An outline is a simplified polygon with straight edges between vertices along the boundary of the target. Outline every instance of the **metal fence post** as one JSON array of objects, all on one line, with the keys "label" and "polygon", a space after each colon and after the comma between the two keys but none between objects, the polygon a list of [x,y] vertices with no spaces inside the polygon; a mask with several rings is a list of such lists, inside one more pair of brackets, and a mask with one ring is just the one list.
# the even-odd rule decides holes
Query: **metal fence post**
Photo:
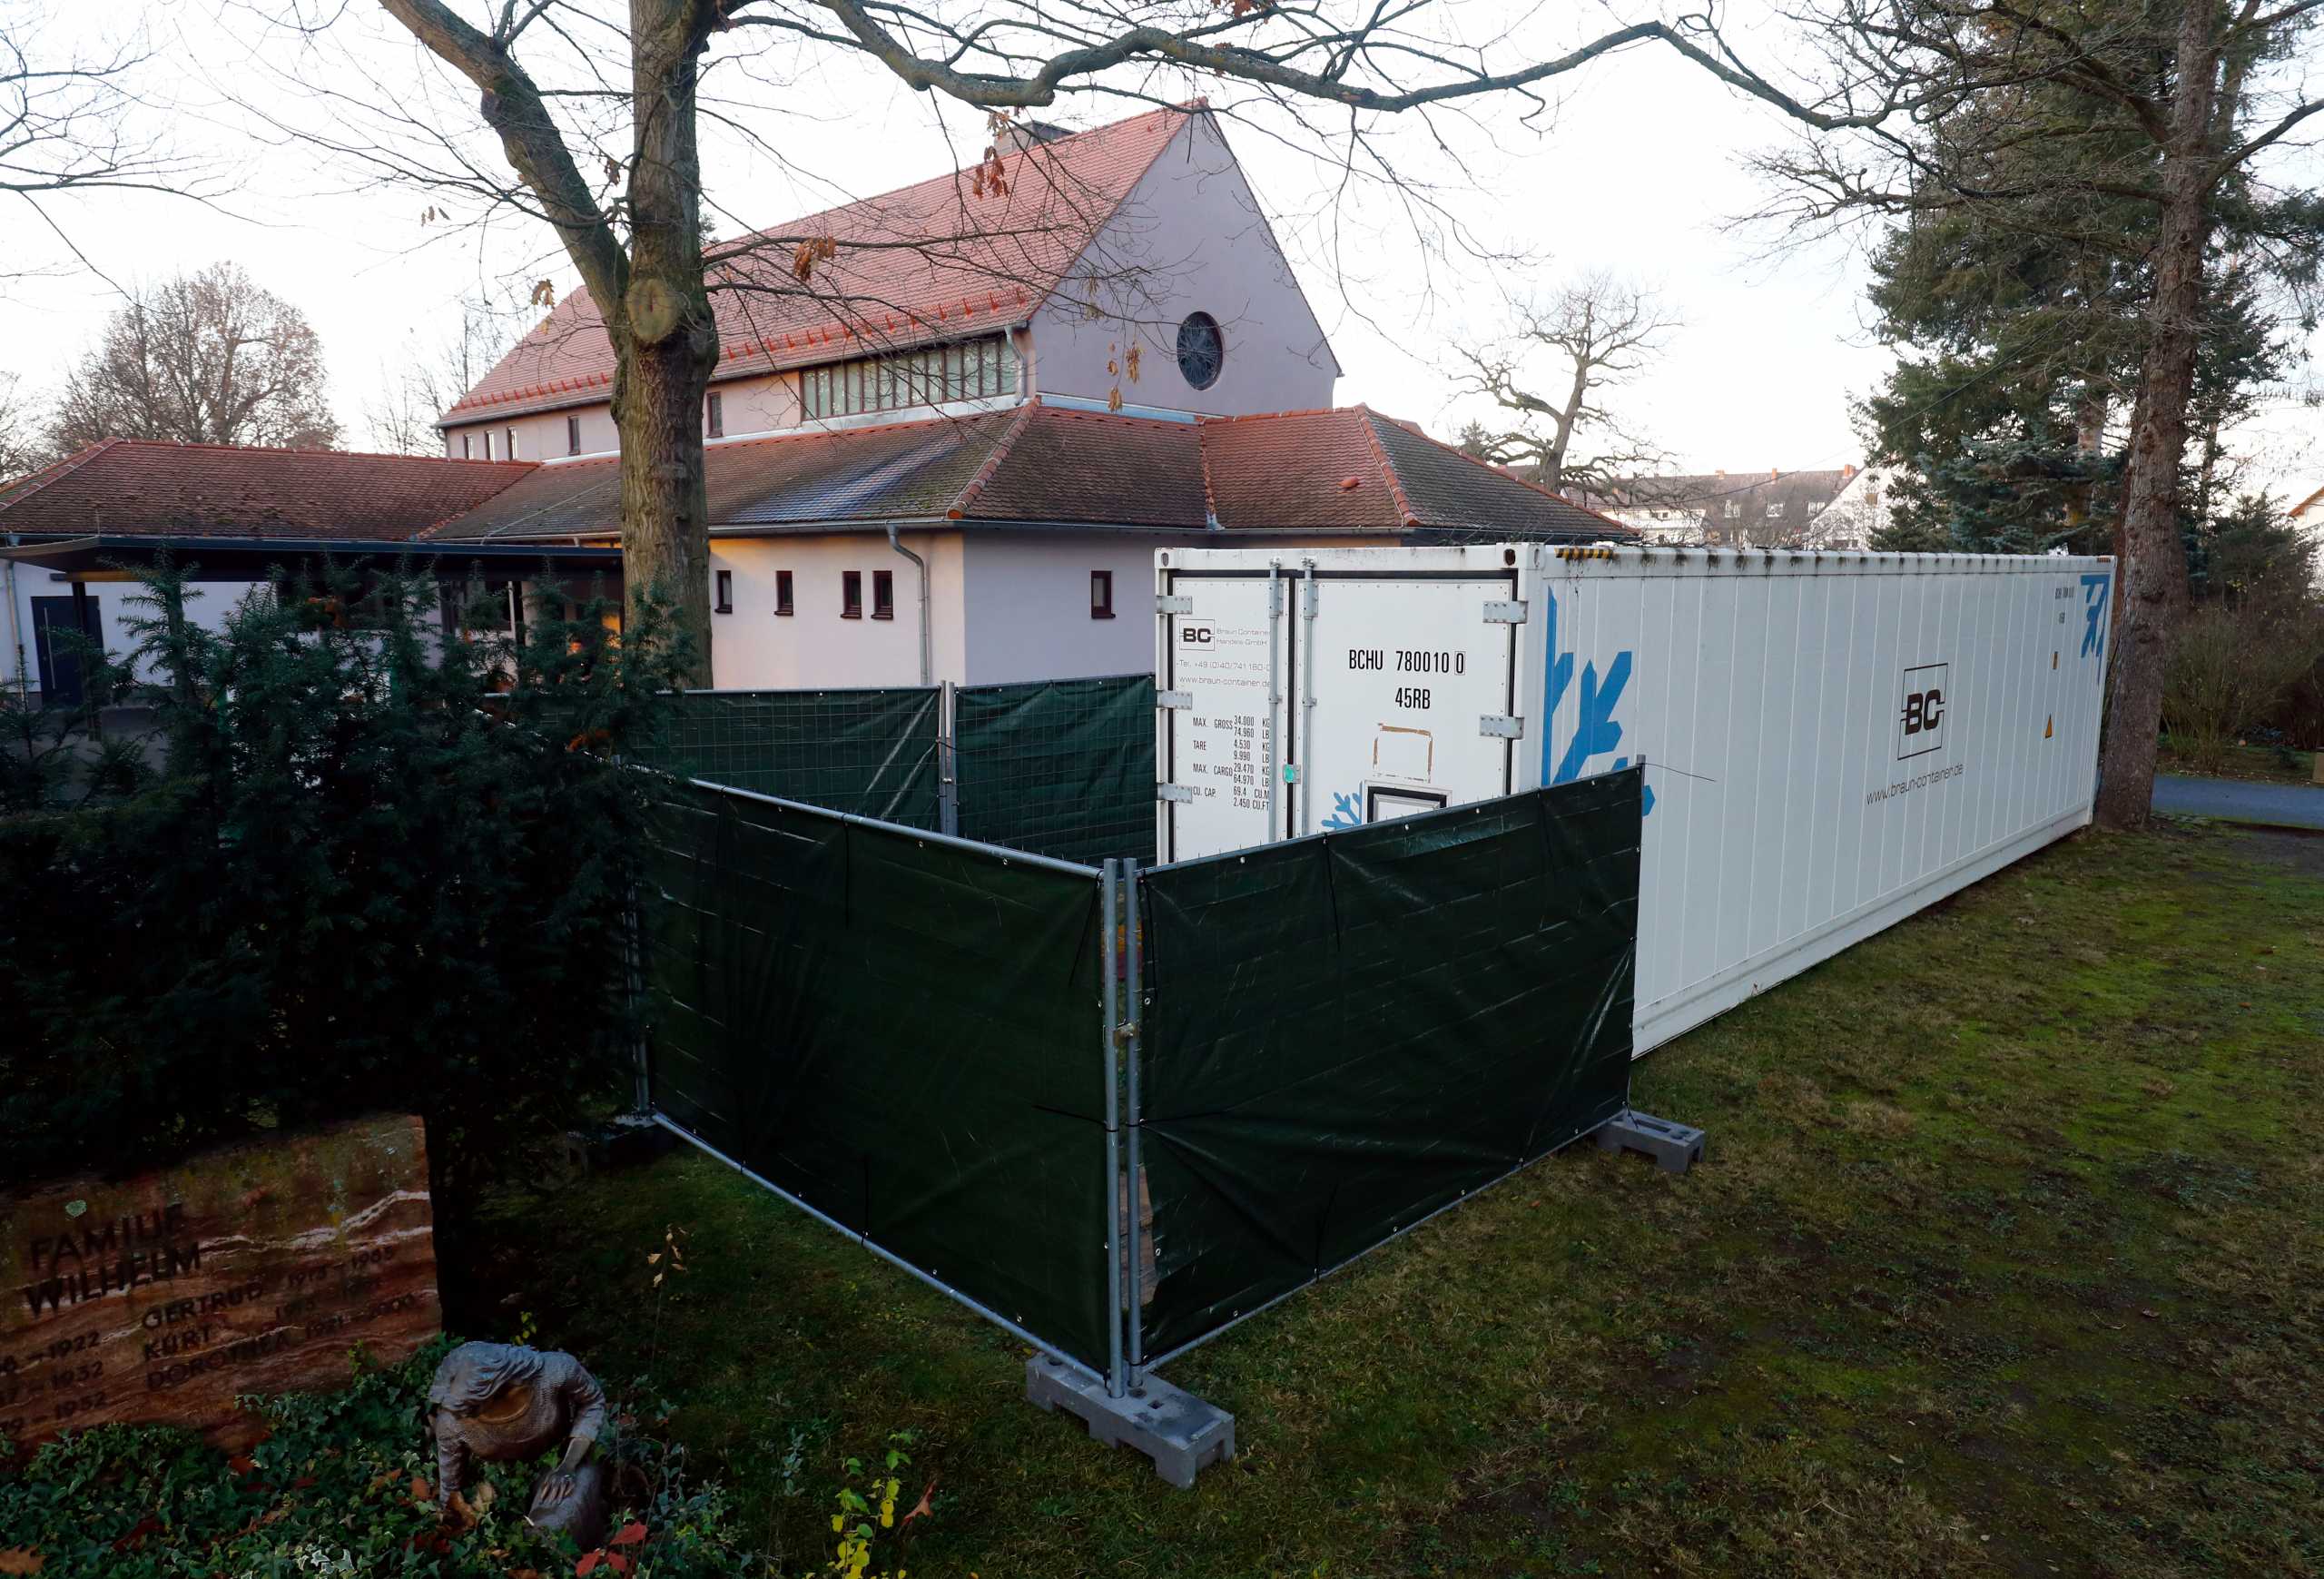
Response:
[{"label": "metal fence post", "polygon": [[1142,1164],[1141,1081],[1142,1033],[1146,1002],[1143,992],[1138,864],[1133,856],[1121,861],[1128,953],[1126,985],[1128,1019],[1122,1029],[1126,1043],[1126,1115],[1128,1127],[1127,1282],[1128,1347],[1127,1387],[1134,1395],[1143,1391],[1142,1304],[1144,1292],[1143,1253],[1145,1243],[1142,1201],[1146,1195]]},{"label": "metal fence post", "polygon": [[1117,1042],[1118,1003],[1116,976],[1118,860],[1108,857],[1101,868],[1101,1045],[1106,1097],[1105,1141],[1105,1174],[1108,1199],[1107,1254],[1108,1356],[1106,1387],[1109,1396],[1121,1397],[1128,1392],[1124,1370],[1122,1312],[1122,1187],[1118,1132],[1120,1088]]},{"label": "metal fence post", "polygon": [[958,836],[959,825],[957,745],[957,688],[952,681],[940,682],[938,751],[940,831],[950,836]]}]

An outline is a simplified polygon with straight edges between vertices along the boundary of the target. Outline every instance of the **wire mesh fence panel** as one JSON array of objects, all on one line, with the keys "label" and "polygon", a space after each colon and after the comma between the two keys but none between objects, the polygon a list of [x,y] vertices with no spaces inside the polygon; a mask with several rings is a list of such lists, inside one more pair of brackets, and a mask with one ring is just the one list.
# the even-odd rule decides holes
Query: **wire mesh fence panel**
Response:
[{"label": "wire mesh fence panel", "polygon": [[1144,1354],[1160,1359],[1314,1279],[1470,1192],[1597,1128],[1624,1104],[1630,1054],[1642,777],[1637,768],[1525,794],[1159,869],[1143,874],[1144,1007],[1141,1216],[1150,1209],[1152,1274],[1143,1305]]},{"label": "wire mesh fence panel", "polygon": [[687,693],[676,698],[665,739],[637,755],[645,764],[679,775],[914,827],[935,828],[939,821],[938,745],[941,697],[935,687],[856,690]]},{"label": "wire mesh fence panel", "polygon": [[1127,676],[960,688],[954,701],[959,830],[963,836],[1091,864],[1111,857],[1153,858],[1155,830],[1155,691],[1151,676]]},{"label": "wire mesh fence panel", "polygon": [[649,1066],[654,1108],[667,1120],[862,1239],[1068,1356],[1102,1368],[1108,1351],[1105,1122],[1107,1080],[1098,1027],[1098,876],[697,786],[673,784],[662,810],[645,954],[652,999]]}]

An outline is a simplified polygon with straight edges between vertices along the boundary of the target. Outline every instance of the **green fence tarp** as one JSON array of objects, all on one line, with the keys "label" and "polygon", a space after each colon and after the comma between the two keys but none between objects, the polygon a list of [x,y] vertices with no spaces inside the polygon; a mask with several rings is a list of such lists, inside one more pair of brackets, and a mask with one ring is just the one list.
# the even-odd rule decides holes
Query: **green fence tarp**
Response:
[{"label": "green fence tarp", "polygon": [[797,809],[673,784],[665,808],[646,954],[656,999],[649,1061],[655,1108],[674,1122],[858,1234],[1078,1359],[1102,1369],[1108,1348],[1103,1065],[1095,877]]},{"label": "green fence tarp", "polygon": [[1151,862],[1155,851],[1156,811],[1154,685],[1150,675],[961,687],[953,701],[960,835],[1090,864],[1121,855]]},{"label": "green fence tarp", "polygon": [[941,703],[937,688],[855,690],[687,693],[675,698],[668,736],[639,757],[645,764],[678,775],[914,827],[939,826],[938,744]]},{"label": "green fence tarp", "polygon": [[1630,1061],[1642,773],[1635,768],[1502,800],[1154,870],[1142,877],[1145,982],[1142,1151],[1152,1227],[1144,1353],[1158,1357],[1296,1288],[1453,1200],[1594,1129],[1623,1106]]}]

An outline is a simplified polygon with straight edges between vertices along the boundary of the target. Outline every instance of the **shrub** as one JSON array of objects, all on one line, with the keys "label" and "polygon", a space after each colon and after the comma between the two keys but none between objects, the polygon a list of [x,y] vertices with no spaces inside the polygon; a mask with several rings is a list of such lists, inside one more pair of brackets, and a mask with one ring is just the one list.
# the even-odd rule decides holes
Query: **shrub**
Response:
[{"label": "shrub", "polygon": [[673,661],[650,610],[617,644],[607,637],[603,603],[537,607],[524,642],[443,637],[433,581],[391,577],[367,592],[346,577],[279,586],[245,601],[215,633],[181,617],[189,588],[164,570],[136,602],[135,648],[98,666],[98,689],[120,695],[139,673],[158,728],[146,756],[93,775],[44,764],[13,775],[14,810],[0,824],[0,993],[13,1021],[0,1042],[0,1120],[9,1176],[147,1167],[211,1142],[376,1110],[416,1110],[427,1118],[440,1226],[453,1232],[483,1186],[522,1157],[527,1136],[573,1123],[626,1088],[632,1043],[624,984],[629,897],[645,827],[642,779],[604,758],[654,731]]},{"label": "shrub", "polygon": [[2256,606],[2232,607],[2212,603],[2198,608],[2187,619],[2175,638],[2165,677],[2162,722],[2174,747],[2200,769],[2216,772],[2245,733],[2267,721],[2270,711],[2310,669],[2320,654],[2317,623],[2304,609]]},{"label": "shrub", "polygon": [[[422,1411],[432,1371],[454,1340],[441,1338],[396,1367],[366,1367],[357,1355],[353,1384],[338,1392],[244,1400],[271,1433],[245,1455],[231,1457],[182,1430],[109,1425],[42,1445],[16,1475],[0,1480],[0,1572],[37,1572],[45,1579],[139,1579],[148,1576],[429,1576],[433,1579],[490,1579],[575,1574],[589,1558],[530,1529],[522,1517],[537,1464],[485,1464],[466,1497],[476,1521],[440,1522],[432,1500],[433,1460],[423,1439]],[[616,1508],[608,1544],[589,1570],[643,1579],[764,1574],[766,1564],[741,1548],[724,1491],[684,1475],[683,1451],[637,1429],[637,1416],[615,1402],[598,1453],[610,1470]]]}]

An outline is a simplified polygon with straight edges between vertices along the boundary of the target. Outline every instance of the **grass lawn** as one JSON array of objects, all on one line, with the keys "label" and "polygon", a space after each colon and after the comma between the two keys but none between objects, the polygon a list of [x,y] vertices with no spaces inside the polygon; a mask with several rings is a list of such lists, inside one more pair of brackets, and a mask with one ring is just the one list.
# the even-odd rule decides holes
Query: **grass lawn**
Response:
[{"label": "grass lawn", "polygon": [[2216,771],[2197,766],[2173,749],[2167,736],[2162,743],[2157,771],[2201,776],[2213,776],[2259,782],[2306,785],[2313,783],[2315,752],[2303,750],[2281,749],[2273,746],[2239,745],[2229,748],[2228,757]]},{"label": "grass lawn", "polygon": [[[1709,1130],[1709,1161],[1682,1179],[1582,1148],[1547,1160],[1177,1363],[1169,1377],[1236,1412],[1244,1456],[1187,1495],[1021,1400],[1021,1346],[695,1154],[509,1208],[495,1272],[547,1345],[574,1348],[609,1379],[651,1372],[698,1467],[719,1469],[791,1573],[825,1556],[833,1460],[909,1427],[917,1473],[938,1475],[937,1518],[908,1564],[928,1579],[1266,1574],[2324,1574],[2324,838],[2170,828],[2141,836],[2083,834],[1686,1037],[1638,1067],[1638,1105]],[[674,1224],[692,1270],[652,1291],[646,1258]]]}]

